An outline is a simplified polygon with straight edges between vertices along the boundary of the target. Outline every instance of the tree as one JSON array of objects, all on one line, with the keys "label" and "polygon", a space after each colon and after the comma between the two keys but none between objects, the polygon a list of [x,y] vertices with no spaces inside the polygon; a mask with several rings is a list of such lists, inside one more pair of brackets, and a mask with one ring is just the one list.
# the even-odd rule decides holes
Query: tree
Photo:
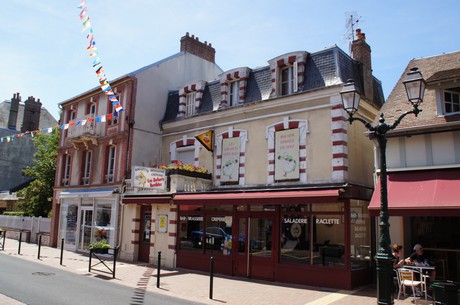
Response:
[{"label": "tree", "polygon": [[59,129],[53,129],[53,131],[49,134],[38,133],[34,138],[34,144],[37,149],[36,153],[34,155],[34,165],[26,167],[23,171],[24,175],[35,179],[27,187],[18,192],[19,196],[24,198],[24,202],[20,204],[20,208],[25,212],[29,213],[34,216],[47,216],[51,210],[52,206],[53,190],[55,178],[57,158],[57,152],[59,137]]}]

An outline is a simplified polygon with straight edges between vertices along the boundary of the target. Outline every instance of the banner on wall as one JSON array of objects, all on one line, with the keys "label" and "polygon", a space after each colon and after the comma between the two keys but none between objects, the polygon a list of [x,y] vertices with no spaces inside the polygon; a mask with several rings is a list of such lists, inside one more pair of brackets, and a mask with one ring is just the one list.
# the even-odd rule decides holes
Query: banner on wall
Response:
[{"label": "banner on wall", "polygon": [[166,190],[166,173],[164,169],[152,168],[146,167],[134,166],[132,170],[132,175],[133,187],[140,188],[148,188],[160,190]]},{"label": "banner on wall", "polygon": [[299,162],[299,137],[300,133],[298,128],[294,129],[289,129],[275,132],[275,180],[278,181],[300,179]]},{"label": "banner on wall", "polygon": [[222,152],[221,175],[221,182],[239,182],[239,163],[240,155],[240,137],[234,137],[232,138],[227,138],[223,139],[222,144]]}]

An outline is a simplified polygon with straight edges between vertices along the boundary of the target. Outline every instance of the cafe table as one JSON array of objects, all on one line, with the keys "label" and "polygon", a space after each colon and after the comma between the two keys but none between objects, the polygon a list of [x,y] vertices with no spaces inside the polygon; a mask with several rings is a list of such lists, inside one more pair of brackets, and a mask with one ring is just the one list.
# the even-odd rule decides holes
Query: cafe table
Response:
[{"label": "cafe table", "polygon": [[435,266],[426,265],[420,264],[415,264],[413,265],[405,265],[401,268],[405,268],[415,270],[420,274],[422,282],[422,292],[423,292],[425,296],[425,300],[427,300],[427,295],[428,297],[427,290],[427,278],[429,278],[431,276],[424,274],[424,271],[430,271],[430,272],[435,270]]}]

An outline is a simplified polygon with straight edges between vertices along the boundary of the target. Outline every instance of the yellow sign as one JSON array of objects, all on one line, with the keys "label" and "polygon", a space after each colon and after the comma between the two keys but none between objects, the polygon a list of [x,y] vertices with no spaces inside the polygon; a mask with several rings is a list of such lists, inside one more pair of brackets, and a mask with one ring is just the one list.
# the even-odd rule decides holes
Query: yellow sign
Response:
[{"label": "yellow sign", "polygon": [[167,232],[168,218],[168,216],[163,214],[162,215],[158,215],[158,232],[163,233]]},{"label": "yellow sign", "polygon": [[213,151],[212,146],[213,148],[213,130],[209,130],[195,137],[208,151]]}]

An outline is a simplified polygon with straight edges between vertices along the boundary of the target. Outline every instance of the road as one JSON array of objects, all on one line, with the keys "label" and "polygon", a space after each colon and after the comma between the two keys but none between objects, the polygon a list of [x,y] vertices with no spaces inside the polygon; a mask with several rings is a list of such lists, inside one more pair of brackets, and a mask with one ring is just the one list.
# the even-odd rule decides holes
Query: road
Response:
[{"label": "road", "polygon": [[[199,304],[180,299],[178,299],[110,282],[104,277],[97,278],[80,275],[18,258],[0,253],[0,293],[10,298],[29,305],[80,305],[84,304],[91,305],[103,305],[107,304],[114,305],[140,305],[145,304],[178,305]],[[149,283],[154,286],[154,281]]]}]

